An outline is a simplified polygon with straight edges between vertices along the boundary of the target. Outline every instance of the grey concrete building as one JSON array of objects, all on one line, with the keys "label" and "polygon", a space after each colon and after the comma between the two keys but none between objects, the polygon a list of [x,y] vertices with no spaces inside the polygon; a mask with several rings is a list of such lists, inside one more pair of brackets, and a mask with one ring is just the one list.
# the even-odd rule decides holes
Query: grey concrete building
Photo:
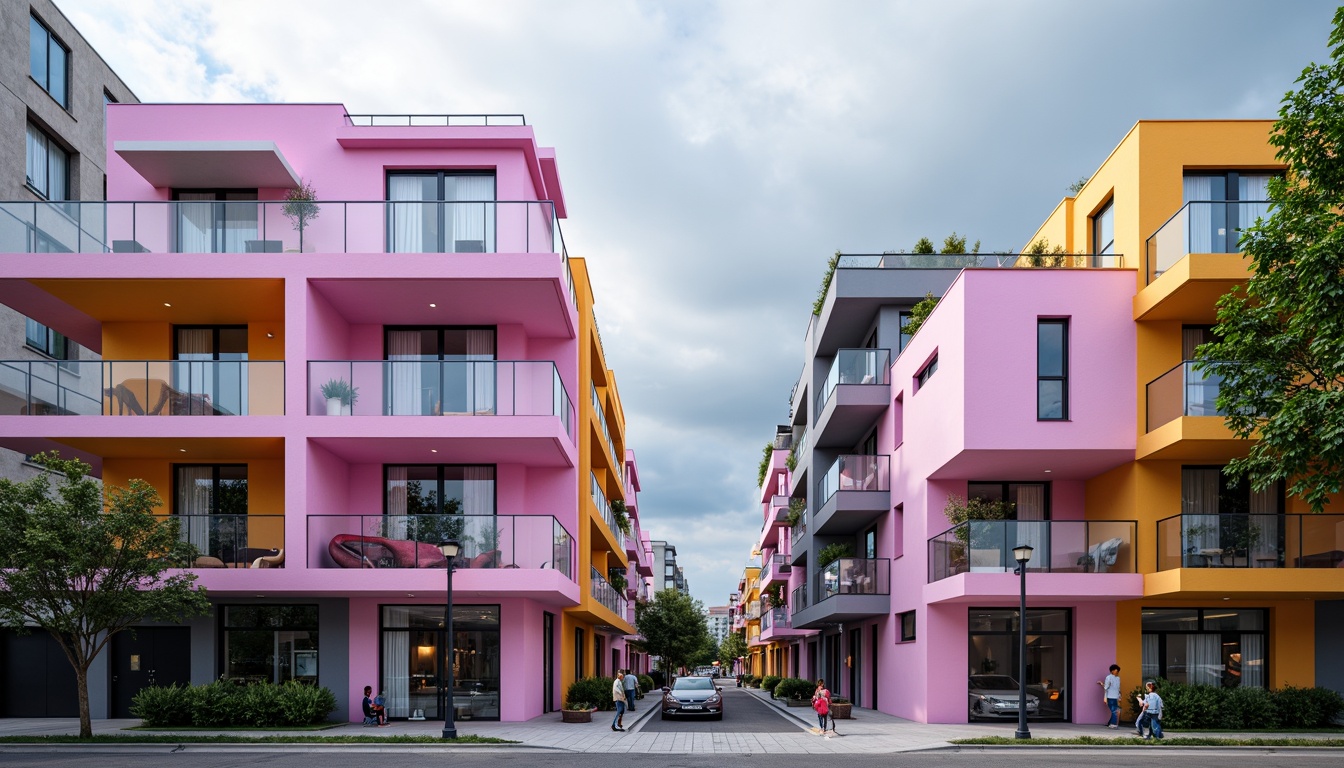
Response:
[{"label": "grey concrete building", "polygon": [[655,591],[666,589],[676,589],[685,594],[689,594],[689,588],[685,577],[683,568],[678,565],[676,556],[677,552],[674,546],[665,541],[654,540],[650,541],[653,551],[653,566],[655,570],[654,583]]}]

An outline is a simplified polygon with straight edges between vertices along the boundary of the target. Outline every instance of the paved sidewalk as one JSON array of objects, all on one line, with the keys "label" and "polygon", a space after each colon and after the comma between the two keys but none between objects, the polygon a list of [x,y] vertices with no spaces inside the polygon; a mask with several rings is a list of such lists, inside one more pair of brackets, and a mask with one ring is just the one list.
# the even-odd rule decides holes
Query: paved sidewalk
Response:
[{"label": "paved sidewalk", "polygon": [[[591,724],[564,724],[558,711],[521,723],[462,721],[456,723],[459,733],[494,737],[521,742],[517,744],[486,747],[492,749],[552,749],[576,752],[670,754],[699,753],[767,754],[848,753],[888,753],[947,748],[950,740],[983,736],[1013,736],[1017,722],[962,724],[922,724],[867,709],[854,708],[853,719],[837,721],[838,734],[825,736],[815,733],[815,716],[810,708],[789,708],[760,690],[727,688],[728,706],[751,706],[750,696],[796,726],[797,730],[774,733],[730,732],[691,728],[682,732],[643,732],[643,725],[656,714],[656,699],[646,696],[638,710],[625,716],[626,733],[613,732],[610,728],[612,712],[595,712]],[[318,731],[304,731],[297,735],[383,737],[402,735],[439,736],[443,727],[441,721],[396,721],[387,727],[373,728],[354,723]],[[77,734],[78,719],[11,719],[0,719],[0,736]],[[1080,737],[1125,738],[1132,733],[1126,729],[1110,730],[1095,724],[1031,723],[1031,733],[1037,737]],[[395,749],[411,751],[480,748],[474,745],[417,745],[307,744],[288,747],[267,744],[246,749],[276,749],[374,751]],[[94,720],[94,733],[128,735],[127,729],[140,725],[138,719]],[[190,731],[191,736],[221,733],[250,736],[296,735],[295,731],[219,731]],[[1335,733],[1302,734],[1283,734],[1296,738],[1339,738]],[[1181,732],[1178,736],[1236,737],[1228,733]],[[0,745],[0,751],[11,751],[15,745]],[[186,735],[183,731],[163,731],[158,733]],[[199,749],[225,748],[202,744]],[[137,729],[136,734],[156,733]]]}]

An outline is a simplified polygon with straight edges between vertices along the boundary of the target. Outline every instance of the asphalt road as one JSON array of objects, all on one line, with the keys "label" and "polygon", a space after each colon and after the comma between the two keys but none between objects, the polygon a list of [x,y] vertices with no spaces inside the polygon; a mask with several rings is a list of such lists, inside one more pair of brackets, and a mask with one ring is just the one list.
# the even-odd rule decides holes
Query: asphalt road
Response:
[{"label": "asphalt road", "polygon": [[[773,707],[760,701],[750,693],[733,687],[726,687],[722,689],[724,696],[724,715],[722,721],[687,717],[664,720],[656,713],[640,727],[640,732],[690,732],[713,733],[748,732],[764,733],[797,732],[801,729],[796,722],[781,716]],[[648,695],[637,704],[657,708],[659,700],[655,697]]]}]

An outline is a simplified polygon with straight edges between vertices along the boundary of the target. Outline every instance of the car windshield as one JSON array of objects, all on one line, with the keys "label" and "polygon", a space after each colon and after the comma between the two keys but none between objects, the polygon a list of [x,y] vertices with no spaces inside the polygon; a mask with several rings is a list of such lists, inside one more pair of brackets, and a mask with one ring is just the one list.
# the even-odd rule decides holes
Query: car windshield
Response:
[{"label": "car windshield", "polygon": [[673,690],[710,690],[714,687],[712,682],[709,678],[701,677],[683,677],[677,679],[674,683]]},{"label": "car windshield", "polygon": [[1018,683],[1011,677],[1004,675],[976,675],[970,677],[970,687],[979,689],[992,690],[1015,690],[1019,688]]}]

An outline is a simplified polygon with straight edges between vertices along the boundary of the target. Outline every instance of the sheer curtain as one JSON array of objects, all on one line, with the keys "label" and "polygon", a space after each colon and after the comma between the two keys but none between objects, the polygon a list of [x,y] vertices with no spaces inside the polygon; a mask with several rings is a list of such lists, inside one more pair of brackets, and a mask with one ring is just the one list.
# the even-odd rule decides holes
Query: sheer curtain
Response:
[{"label": "sheer curtain", "polygon": [[1141,642],[1141,675],[1145,680],[1158,678],[1160,670],[1159,647],[1159,636],[1155,634],[1143,634]]},{"label": "sheer curtain", "polygon": [[173,363],[174,381],[170,385],[180,392],[186,392],[213,396],[213,378],[210,369],[214,356],[213,331],[208,328],[178,328],[176,332],[177,349],[176,362]]},{"label": "sheer curtain", "polygon": [[1184,562],[1186,566],[1208,564],[1197,556],[1203,550],[1219,549],[1220,536],[1219,529],[1219,470],[1184,468],[1182,472],[1182,527]]},{"label": "sheer curtain", "polygon": [[1186,636],[1187,668],[1187,683],[1193,685],[1204,685],[1220,687],[1222,683],[1222,673],[1224,668],[1221,651],[1221,634],[1193,634]]},{"label": "sheer curtain", "polygon": [[495,486],[494,467],[486,466],[469,466],[464,468],[463,513],[469,515],[495,515]]},{"label": "sheer curtain", "polygon": [[[495,414],[495,378],[496,366],[492,364],[477,363],[467,366],[473,370],[472,378],[469,382],[469,409],[478,414]],[[495,357],[495,336],[492,330],[481,329],[466,331],[466,358],[471,361],[493,361]]]},{"label": "sheer curtain", "polygon": [[1241,673],[1241,687],[1265,688],[1265,675],[1264,637],[1259,634],[1241,634],[1240,639]]},{"label": "sheer curtain", "polygon": [[1241,174],[1238,179],[1238,198],[1241,202],[1238,206],[1238,227],[1243,230],[1253,225],[1257,218],[1268,218],[1269,201],[1268,185],[1271,175]]},{"label": "sheer curtain", "polygon": [[[1216,400],[1221,383],[1221,376],[1205,371],[1201,372],[1191,368],[1186,371],[1186,416],[1207,416],[1218,415]],[[1200,345],[1214,339],[1209,329],[1201,327],[1185,327],[1182,331],[1182,345],[1183,361],[1191,361],[1196,359],[1196,349]]]},{"label": "sheer curtain", "polygon": [[386,471],[387,475],[386,502],[387,518],[385,522],[385,535],[389,538],[406,538],[408,526],[407,513],[408,515],[408,472],[406,466],[387,466]]},{"label": "sheer curtain", "polygon": [[1045,569],[1050,564],[1049,541],[1046,528],[1049,524],[1045,522],[1045,487],[1041,485],[1018,485],[1013,488],[1016,496],[1015,500],[1017,539],[1016,546],[1028,545],[1034,548],[1029,567]]},{"label": "sheer curtain", "polygon": [[48,190],[48,146],[44,136],[30,122],[27,126],[26,139],[26,174],[30,185],[39,190]]},{"label": "sheer curtain", "polygon": [[1214,245],[1212,223],[1212,205],[1208,203],[1212,198],[1213,176],[1186,176],[1183,180],[1183,197],[1185,203],[1195,203],[1188,206],[1186,211],[1188,240],[1187,245],[1189,253],[1212,253]]},{"label": "sheer curtain", "polygon": [[244,253],[247,249],[247,241],[257,241],[259,219],[258,206],[255,202],[257,194],[250,192],[224,193],[224,201],[217,204],[222,209],[222,253]]},{"label": "sheer curtain", "polygon": [[452,228],[451,252],[495,252],[495,178],[489,175],[467,175],[447,178],[446,183],[454,189],[449,193],[450,200]]},{"label": "sheer curtain", "polygon": [[204,555],[218,556],[219,553],[210,553],[210,516],[213,505],[213,473],[211,467],[179,466],[177,470],[177,494],[175,513],[183,517],[182,524],[181,539],[193,545]]},{"label": "sheer curtain", "polygon": [[[382,691],[386,697],[387,716],[392,717],[410,717],[410,631],[383,631],[382,636]],[[383,608],[384,629],[409,629],[409,608],[388,606]]]},{"label": "sheer curtain", "polygon": [[181,192],[177,194],[177,235],[178,253],[210,253],[214,251],[213,232],[214,207],[215,193]]},{"label": "sheer curtain", "polygon": [[389,176],[389,216],[391,220],[391,251],[395,253],[426,253],[425,225],[427,208],[432,212],[429,204],[416,204],[407,201],[423,201],[422,189],[423,185],[422,176]]},{"label": "sheer curtain", "polygon": [[409,331],[389,331],[388,336],[388,352],[390,385],[388,389],[390,393],[389,411],[390,415],[423,415],[420,401],[422,386],[422,367],[420,349],[420,335],[419,331]]}]

